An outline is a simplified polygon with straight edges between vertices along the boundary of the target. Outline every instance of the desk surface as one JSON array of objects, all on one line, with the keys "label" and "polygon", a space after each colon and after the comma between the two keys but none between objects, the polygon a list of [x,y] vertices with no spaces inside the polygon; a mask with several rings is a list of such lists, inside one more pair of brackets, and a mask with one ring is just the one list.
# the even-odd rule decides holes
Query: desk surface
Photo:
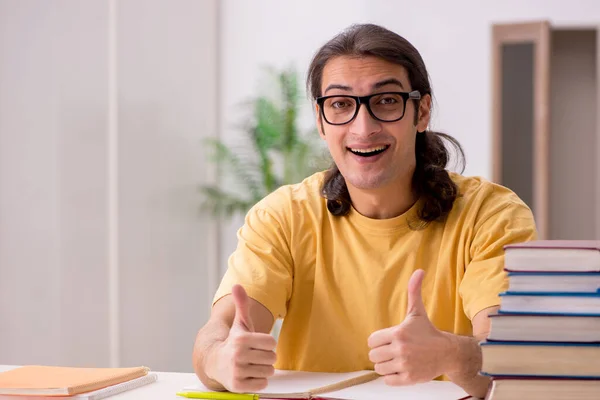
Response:
[{"label": "desk surface", "polygon": [[[152,400],[181,400],[184,398],[176,396],[176,392],[187,386],[193,386],[198,385],[199,381],[195,374],[191,373],[183,373],[161,372],[151,371],[157,374],[158,378],[156,382],[122,393],[109,397],[110,400],[131,400],[135,399]],[[0,365],[0,372],[10,370],[17,366]],[[18,396],[18,400],[35,400],[35,397],[27,396]],[[15,396],[4,396],[0,395],[0,400],[15,400]],[[432,397],[430,393],[422,393],[427,399]]]}]

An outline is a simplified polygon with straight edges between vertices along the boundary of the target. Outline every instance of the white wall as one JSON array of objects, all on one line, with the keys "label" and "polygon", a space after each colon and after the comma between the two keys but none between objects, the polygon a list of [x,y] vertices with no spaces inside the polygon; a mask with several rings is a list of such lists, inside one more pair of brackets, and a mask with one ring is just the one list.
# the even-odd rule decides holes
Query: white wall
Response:
[{"label": "white wall", "polygon": [[[196,332],[207,318],[217,276],[215,223],[200,212],[199,185],[213,180],[213,168],[206,163],[202,138],[217,136],[217,1],[75,0],[0,0],[0,364],[123,365],[146,365],[155,370],[191,371],[191,351]],[[114,141],[109,142],[109,110],[115,110]],[[109,281],[110,251],[115,251],[115,279]],[[109,207],[111,192],[116,202]],[[108,40],[114,27],[114,42]]]},{"label": "white wall", "polygon": [[[304,75],[312,55],[322,44],[346,26],[358,22],[370,22],[380,24],[402,35],[415,45],[422,55],[430,73],[436,102],[432,128],[446,132],[457,138],[464,147],[467,159],[465,174],[491,178],[491,23],[547,19],[557,25],[600,24],[600,2],[593,0],[568,1],[558,0],[507,0],[490,2],[471,0],[417,2],[404,0],[304,1],[291,3],[272,0],[259,0],[251,2],[240,0],[225,0],[222,29],[222,73],[220,77],[222,92],[222,135],[233,139],[237,133],[225,128],[231,121],[225,111],[255,90],[258,66],[264,64],[283,66],[293,63]],[[235,219],[222,232],[221,257],[224,261],[235,247],[235,231],[243,220]],[[313,119],[307,115],[307,122]]]},{"label": "white wall", "polygon": [[106,34],[107,8],[100,1],[81,8],[80,2],[17,2],[1,1],[0,6],[0,324],[0,359],[2,363],[62,362],[108,364],[108,320],[107,305],[106,242],[104,194],[106,190],[105,136],[106,128],[107,76],[104,70],[107,63]]},{"label": "white wall", "polygon": [[216,257],[216,230],[211,219],[200,213],[200,185],[212,179],[212,168],[206,161],[203,139],[217,136],[217,92],[217,1],[180,0],[176,2],[160,0],[118,0],[118,59],[119,149],[119,258],[121,309],[121,363],[125,365],[147,364],[156,368],[172,370],[191,370],[191,351],[197,330],[207,321]]},{"label": "white wall", "polygon": [[[32,340],[30,344],[32,353],[38,354],[41,359],[56,359],[59,351],[59,323],[54,324],[51,318],[61,318],[58,314],[60,299],[59,288],[59,237],[50,233],[55,231],[59,221],[57,194],[57,175],[58,153],[56,143],[56,125],[55,121],[56,99],[50,93],[57,91],[52,66],[52,43],[53,25],[50,16],[39,20],[36,34],[32,34],[26,17],[33,8],[25,3],[9,9],[4,1],[0,6],[0,57],[3,61],[0,71],[0,111],[0,266],[0,283],[2,334],[1,349],[6,359],[16,359],[18,351],[14,344],[21,341],[23,336],[32,336],[29,332],[44,331],[49,341],[54,341],[56,348],[49,347],[40,341]],[[27,111],[35,107],[39,112],[34,119]],[[51,11],[49,6],[38,9],[40,13]],[[17,106],[23,110],[19,115],[13,111]],[[47,68],[35,68],[42,62]],[[11,140],[10,135],[19,137],[18,141]],[[12,57],[14,61],[9,64],[4,61]],[[37,274],[30,274],[35,267]],[[30,246],[22,246],[28,241]],[[29,290],[17,290],[16,287]]]}]

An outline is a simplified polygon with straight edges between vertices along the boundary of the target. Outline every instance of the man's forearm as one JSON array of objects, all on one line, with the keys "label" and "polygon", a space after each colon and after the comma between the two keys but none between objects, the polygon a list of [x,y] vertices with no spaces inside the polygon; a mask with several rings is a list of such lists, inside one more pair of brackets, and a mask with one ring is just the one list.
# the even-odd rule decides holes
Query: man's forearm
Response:
[{"label": "man's forearm", "polygon": [[227,338],[230,327],[222,323],[215,322],[206,325],[199,331],[194,345],[193,356],[193,364],[195,372],[198,377],[205,386],[212,390],[219,391],[224,389],[222,384],[209,377],[206,371],[211,362],[210,358],[214,351],[215,347],[219,345]]},{"label": "man's forearm", "polygon": [[476,338],[451,334],[447,333],[451,348],[447,353],[447,363],[448,367],[445,373],[454,383],[460,386],[470,395],[475,397],[484,398],[490,382],[490,378],[479,374],[482,366],[482,354],[479,342]]}]

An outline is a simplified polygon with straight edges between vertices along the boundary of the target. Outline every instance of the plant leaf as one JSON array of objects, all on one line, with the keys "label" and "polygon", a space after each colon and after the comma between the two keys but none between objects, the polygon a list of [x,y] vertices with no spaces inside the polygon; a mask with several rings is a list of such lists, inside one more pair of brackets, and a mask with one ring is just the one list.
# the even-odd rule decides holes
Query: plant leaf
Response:
[{"label": "plant leaf", "polygon": [[202,188],[205,199],[203,208],[208,209],[215,214],[227,216],[237,213],[245,213],[257,202],[282,185],[297,183],[322,168],[317,154],[320,148],[316,143],[319,136],[316,132],[309,132],[307,139],[300,135],[297,122],[300,106],[299,88],[297,74],[293,68],[278,71],[272,68],[267,68],[269,83],[273,84],[272,88],[276,89],[242,103],[243,109],[252,113],[241,126],[246,137],[239,142],[251,144],[245,147],[241,145],[237,148],[226,145],[218,140],[209,142],[214,154],[211,159],[221,167],[220,171],[229,175],[246,190],[240,195],[229,193],[216,186],[206,186]]},{"label": "plant leaf", "polygon": [[298,133],[296,125],[298,110],[298,84],[296,74],[293,69],[281,72],[279,82],[283,100],[283,105],[282,116],[283,120],[282,143],[282,147],[284,151],[290,151],[298,140]]},{"label": "plant leaf", "polygon": [[261,188],[260,181],[255,177],[261,173],[258,170],[258,166],[247,159],[242,160],[240,156],[231,151],[232,150],[220,140],[211,138],[206,141],[206,145],[213,149],[213,153],[210,158],[220,166],[225,166],[233,174],[237,181],[239,183],[246,187],[253,197],[257,197],[265,193]]},{"label": "plant leaf", "polygon": [[254,130],[255,142],[260,149],[266,151],[272,148],[280,147],[280,137],[281,133],[284,128],[280,110],[278,108],[272,101],[263,97],[256,99],[255,110],[256,125]]}]

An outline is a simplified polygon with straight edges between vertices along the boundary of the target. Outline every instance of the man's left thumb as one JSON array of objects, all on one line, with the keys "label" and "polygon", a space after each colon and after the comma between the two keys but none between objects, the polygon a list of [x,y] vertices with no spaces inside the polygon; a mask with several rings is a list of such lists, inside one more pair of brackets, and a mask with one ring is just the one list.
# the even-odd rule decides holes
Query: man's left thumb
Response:
[{"label": "man's left thumb", "polygon": [[418,316],[427,316],[421,293],[422,282],[424,277],[425,271],[421,269],[417,269],[412,275],[409,281],[408,286],[408,296],[407,315]]}]

